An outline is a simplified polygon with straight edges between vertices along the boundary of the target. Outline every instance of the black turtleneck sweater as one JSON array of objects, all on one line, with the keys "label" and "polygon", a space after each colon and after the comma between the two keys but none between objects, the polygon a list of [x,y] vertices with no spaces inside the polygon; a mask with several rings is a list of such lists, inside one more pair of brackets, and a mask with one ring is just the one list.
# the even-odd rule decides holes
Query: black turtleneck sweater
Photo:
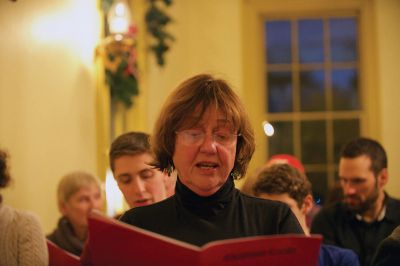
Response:
[{"label": "black turtleneck sweater", "polygon": [[126,223],[188,243],[201,246],[211,241],[251,236],[296,233],[303,234],[301,227],[294,215],[286,204],[252,197],[245,195],[235,188],[232,178],[228,178],[227,182],[213,195],[206,197],[198,196],[178,180],[176,186],[175,195],[163,201],[147,206],[134,208],[126,212],[120,220]]}]

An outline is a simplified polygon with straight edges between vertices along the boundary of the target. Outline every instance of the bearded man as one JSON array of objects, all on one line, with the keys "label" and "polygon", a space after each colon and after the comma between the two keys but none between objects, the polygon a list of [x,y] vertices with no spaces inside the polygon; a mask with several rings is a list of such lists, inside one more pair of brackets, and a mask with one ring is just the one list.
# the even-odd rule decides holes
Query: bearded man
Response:
[{"label": "bearded man", "polygon": [[379,243],[391,233],[400,223],[400,201],[391,197],[383,190],[388,181],[387,158],[386,153],[382,146],[376,141],[368,138],[358,138],[345,145],[342,151],[339,164],[339,179],[343,192],[343,200],[330,206],[325,206],[314,218],[311,229],[311,233],[316,234],[322,234],[324,238],[324,243],[335,245],[340,247],[352,249],[359,257],[361,265],[369,266],[373,255]]}]

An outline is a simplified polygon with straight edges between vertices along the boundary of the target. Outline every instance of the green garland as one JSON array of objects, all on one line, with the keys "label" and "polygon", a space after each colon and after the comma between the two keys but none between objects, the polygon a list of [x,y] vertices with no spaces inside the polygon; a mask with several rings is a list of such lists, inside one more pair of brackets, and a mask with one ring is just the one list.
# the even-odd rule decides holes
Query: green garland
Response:
[{"label": "green garland", "polygon": [[162,8],[160,8],[161,3],[164,3],[165,6],[169,6],[172,4],[172,0],[148,0],[149,4],[149,7],[146,13],[145,18],[146,23],[148,31],[155,40],[155,43],[151,45],[151,49],[155,54],[157,61],[158,65],[164,66],[165,62],[164,55],[170,48],[170,42],[175,40],[171,34],[166,31],[166,26],[172,21],[169,15],[164,12]]}]

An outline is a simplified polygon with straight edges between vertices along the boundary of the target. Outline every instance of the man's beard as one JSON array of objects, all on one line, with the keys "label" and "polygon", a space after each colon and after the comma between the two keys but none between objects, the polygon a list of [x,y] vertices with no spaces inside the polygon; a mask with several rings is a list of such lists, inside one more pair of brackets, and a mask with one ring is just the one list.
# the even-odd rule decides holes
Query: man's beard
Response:
[{"label": "man's beard", "polygon": [[[364,214],[374,206],[379,196],[379,191],[377,187],[375,186],[373,191],[371,193],[365,200],[366,201],[361,202],[359,197],[357,196],[353,197],[345,196],[344,201],[346,205],[352,211],[358,214],[362,215]],[[351,205],[346,202],[347,197],[348,198],[352,198],[357,199],[360,201],[359,203],[355,205]]]}]

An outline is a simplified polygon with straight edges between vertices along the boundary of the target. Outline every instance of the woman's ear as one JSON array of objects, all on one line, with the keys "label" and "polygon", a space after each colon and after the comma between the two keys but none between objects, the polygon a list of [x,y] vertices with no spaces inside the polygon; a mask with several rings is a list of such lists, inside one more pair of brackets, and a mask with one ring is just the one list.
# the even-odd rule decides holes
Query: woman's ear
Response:
[{"label": "woman's ear", "polygon": [[59,210],[62,215],[65,216],[67,212],[67,210],[66,203],[64,202],[59,202],[58,205]]},{"label": "woman's ear", "polygon": [[163,175],[164,184],[166,189],[167,195],[168,197],[174,194],[175,192],[175,187],[177,179],[177,175],[176,171],[174,171],[169,175],[164,172]]},{"label": "woman's ear", "polygon": [[303,203],[301,210],[301,212],[305,215],[307,215],[312,209],[314,205],[313,195],[309,194],[304,198]]}]

